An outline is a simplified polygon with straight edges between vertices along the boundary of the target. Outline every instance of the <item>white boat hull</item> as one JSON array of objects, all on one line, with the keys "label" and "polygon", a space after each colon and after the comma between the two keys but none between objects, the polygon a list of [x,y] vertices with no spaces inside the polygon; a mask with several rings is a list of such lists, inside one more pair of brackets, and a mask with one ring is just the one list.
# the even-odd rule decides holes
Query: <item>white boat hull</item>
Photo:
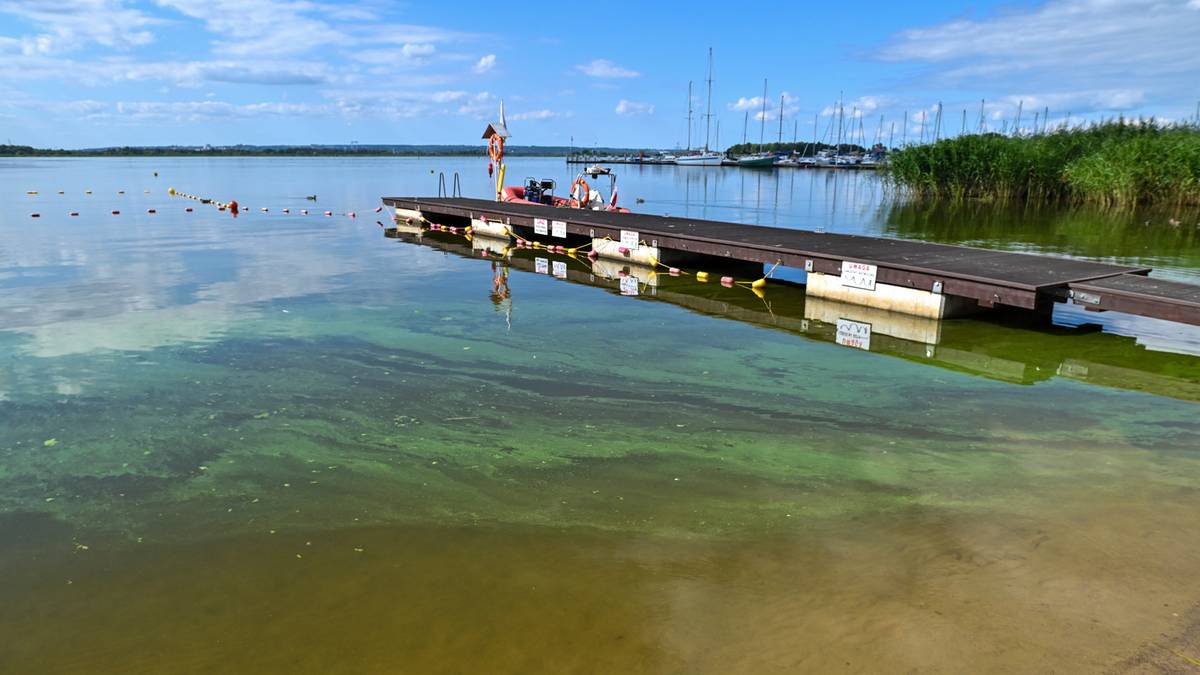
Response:
[{"label": "white boat hull", "polygon": [[696,166],[721,166],[723,159],[722,155],[717,154],[709,154],[705,155],[694,155],[675,157],[675,163],[679,165]]}]

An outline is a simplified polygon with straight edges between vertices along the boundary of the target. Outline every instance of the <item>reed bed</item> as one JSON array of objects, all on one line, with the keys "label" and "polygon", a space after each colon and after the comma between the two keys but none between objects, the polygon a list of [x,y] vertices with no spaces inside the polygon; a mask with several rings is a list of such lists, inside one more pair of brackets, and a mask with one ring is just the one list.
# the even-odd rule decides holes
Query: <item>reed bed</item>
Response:
[{"label": "reed bed", "polygon": [[917,196],[960,199],[970,199],[1083,202],[1122,207],[1150,204],[1169,205],[1200,204],[1200,127],[1189,125],[1165,125],[1149,120],[1126,121],[1122,120],[1035,135],[1009,136],[997,134],[968,135],[898,150],[890,154],[887,171],[893,184]]}]

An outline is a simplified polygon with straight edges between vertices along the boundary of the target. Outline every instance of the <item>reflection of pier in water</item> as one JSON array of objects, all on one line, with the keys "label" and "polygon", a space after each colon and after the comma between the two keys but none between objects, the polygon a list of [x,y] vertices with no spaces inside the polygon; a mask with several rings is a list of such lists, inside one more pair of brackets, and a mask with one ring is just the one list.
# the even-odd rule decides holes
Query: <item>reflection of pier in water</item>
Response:
[{"label": "reflection of pier in water", "polygon": [[512,248],[505,240],[477,236],[469,240],[461,236],[404,225],[384,231],[387,237],[435,248],[467,258],[481,259],[485,250],[488,259],[514,269],[557,277],[567,282],[603,288],[611,292],[666,302],[706,315],[745,322],[814,339],[1005,382],[1028,385],[1060,377],[1096,385],[1139,391],[1180,399],[1200,401],[1200,356],[1145,349],[1135,338],[1101,332],[1092,324],[1077,327],[1013,325],[987,319],[937,320],[806,296],[801,285],[776,284],[761,296],[744,287],[727,288],[715,283],[700,283],[689,277],[674,277],[640,266],[601,261],[593,266],[589,261],[537,250]]}]

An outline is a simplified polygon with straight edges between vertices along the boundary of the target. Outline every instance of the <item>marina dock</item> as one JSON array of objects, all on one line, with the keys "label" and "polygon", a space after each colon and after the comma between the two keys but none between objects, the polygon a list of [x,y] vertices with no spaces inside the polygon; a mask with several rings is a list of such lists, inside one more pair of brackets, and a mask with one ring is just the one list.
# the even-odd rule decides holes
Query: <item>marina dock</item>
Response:
[{"label": "marina dock", "polygon": [[1047,313],[1054,304],[1069,301],[1095,311],[1116,311],[1200,326],[1200,287],[1151,278],[1148,268],[898,239],[829,233],[646,214],[567,209],[466,198],[387,197],[384,204],[395,209],[397,221],[422,221],[467,228],[477,235],[507,239],[514,236],[548,245],[582,246],[586,241],[600,257],[649,269],[676,265],[718,271],[724,267],[746,269],[777,265],[806,271],[806,295],[934,319],[947,318],[1003,306]]},{"label": "marina dock", "polygon": [[[650,165],[677,165],[674,160],[665,160],[655,157],[620,156],[616,157],[608,156],[568,155],[566,159],[566,164],[579,164],[586,165],[601,164]],[[797,164],[776,164],[774,168],[822,169],[843,170],[875,170],[881,167],[876,163],[844,164],[832,164],[824,163],[815,165]],[[726,159],[718,167],[739,167],[738,161],[731,159]]]}]

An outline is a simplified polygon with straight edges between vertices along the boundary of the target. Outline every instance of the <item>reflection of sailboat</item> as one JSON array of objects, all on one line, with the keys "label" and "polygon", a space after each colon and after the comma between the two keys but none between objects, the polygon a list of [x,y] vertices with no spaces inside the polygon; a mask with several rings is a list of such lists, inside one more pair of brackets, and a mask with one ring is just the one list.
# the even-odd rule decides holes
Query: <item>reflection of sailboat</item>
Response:
[{"label": "reflection of sailboat", "polygon": [[720,166],[724,158],[723,154],[709,150],[709,135],[711,123],[712,60],[712,50],[710,46],[709,51],[707,84],[706,123],[705,146],[701,153],[676,156],[675,161],[676,165],[691,166]]}]

